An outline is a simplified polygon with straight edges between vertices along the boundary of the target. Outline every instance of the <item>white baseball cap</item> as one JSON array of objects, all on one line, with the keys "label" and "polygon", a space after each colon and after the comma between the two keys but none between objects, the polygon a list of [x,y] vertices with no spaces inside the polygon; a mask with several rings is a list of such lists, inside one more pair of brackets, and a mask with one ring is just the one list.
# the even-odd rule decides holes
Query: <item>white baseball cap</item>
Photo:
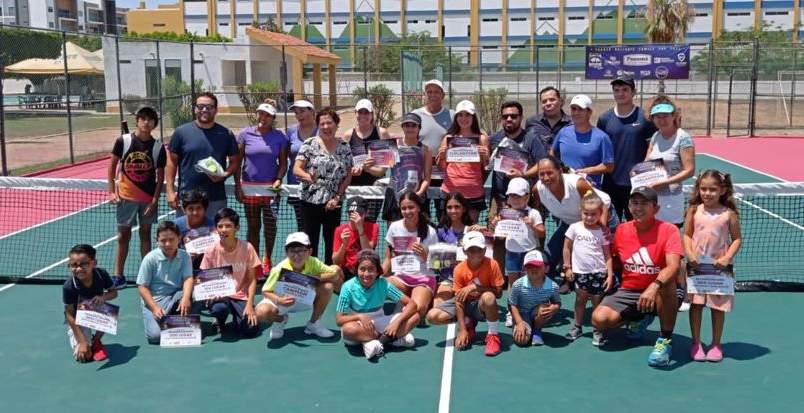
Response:
[{"label": "white baseball cap", "polygon": [[486,248],[486,242],[485,237],[482,232],[476,231],[470,231],[463,235],[462,242],[462,247],[464,251],[465,251],[472,247]]},{"label": "white baseball cap", "polygon": [[436,79],[432,79],[424,83],[424,88],[426,89],[428,85],[434,85],[438,87],[442,90],[442,93],[445,90],[443,84],[440,80]]},{"label": "white baseball cap", "polygon": [[371,101],[367,99],[361,99],[356,103],[355,107],[355,111],[366,110],[372,113],[374,112],[374,110],[373,105]]},{"label": "white baseball cap", "polygon": [[287,247],[293,244],[301,244],[307,247],[311,246],[311,242],[308,235],[303,232],[295,232],[289,234],[286,240],[285,247]]},{"label": "white baseball cap", "polygon": [[276,109],[273,105],[266,103],[262,103],[257,107],[256,111],[259,112],[261,111],[266,113],[272,116],[276,116],[277,111]]},{"label": "white baseball cap", "polygon": [[506,195],[511,194],[522,196],[527,195],[530,191],[530,184],[525,178],[519,177],[515,177],[509,181],[506,193]]},{"label": "white baseball cap", "polygon": [[528,265],[535,266],[544,266],[545,262],[543,256],[541,252],[537,250],[534,250],[527,253],[524,258],[523,263],[523,267]]},{"label": "white baseball cap", "polygon": [[306,100],[302,99],[301,100],[297,100],[293,102],[289,109],[300,108],[307,108],[314,111],[314,107],[312,103]]},{"label": "white baseball cap", "polygon": [[570,102],[570,106],[576,105],[582,109],[592,109],[593,101],[586,95],[580,94],[574,96]]},{"label": "white baseball cap", "polygon": [[471,115],[475,115],[476,111],[475,106],[471,101],[467,100],[462,100],[464,101],[459,102],[456,107],[455,112],[457,114],[461,112],[466,112],[470,114]]}]

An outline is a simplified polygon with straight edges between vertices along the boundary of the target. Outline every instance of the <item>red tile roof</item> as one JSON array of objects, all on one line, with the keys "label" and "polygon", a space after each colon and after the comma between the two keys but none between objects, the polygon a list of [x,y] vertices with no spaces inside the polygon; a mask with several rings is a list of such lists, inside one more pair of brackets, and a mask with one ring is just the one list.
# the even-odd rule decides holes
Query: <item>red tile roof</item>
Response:
[{"label": "red tile roof", "polygon": [[297,56],[301,55],[309,57],[312,59],[303,59],[307,63],[319,63],[336,64],[340,62],[340,57],[321,48],[306,42],[296,37],[281,33],[271,32],[252,27],[246,27],[246,34],[254,40],[264,44],[279,47],[286,46],[285,50],[289,53]]}]

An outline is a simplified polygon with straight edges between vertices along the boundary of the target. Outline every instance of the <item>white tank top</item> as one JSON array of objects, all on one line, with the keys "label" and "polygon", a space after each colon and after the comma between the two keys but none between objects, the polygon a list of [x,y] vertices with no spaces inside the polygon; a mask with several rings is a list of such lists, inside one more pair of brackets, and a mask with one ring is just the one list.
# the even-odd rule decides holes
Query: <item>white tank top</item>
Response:
[{"label": "white tank top", "polygon": [[[537,189],[541,202],[553,216],[568,224],[572,224],[581,220],[581,202],[582,198],[578,191],[577,183],[583,177],[573,174],[562,174],[564,185],[564,196],[562,200],[557,199],[552,193],[541,181],[537,181]],[[594,189],[607,208],[610,204],[610,199],[609,195],[602,191]]]}]

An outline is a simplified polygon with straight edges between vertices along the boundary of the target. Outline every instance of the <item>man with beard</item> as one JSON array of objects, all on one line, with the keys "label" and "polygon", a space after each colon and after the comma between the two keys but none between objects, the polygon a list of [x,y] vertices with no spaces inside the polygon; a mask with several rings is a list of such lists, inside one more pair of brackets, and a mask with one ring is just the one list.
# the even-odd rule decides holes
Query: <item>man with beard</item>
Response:
[{"label": "man with beard", "polygon": [[[168,160],[165,172],[167,199],[170,207],[177,210],[177,216],[184,213],[178,209],[178,200],[181,194],[192,189],[199,190],[206,193],[209,203],[206,213],[206,217],[213,218],[220,209],[227,206],[224,181],[234,174],[239,164],[239,153],[235,137],[229,129],[215,122],[218,102],[214,94],[207,92],[197,95],[194,106],[195,121],[179,126],[173,133],[168,150]],[[195,168],[198,162],[212,156],[225,170],[219,174],[198,172]],[[179,172],[179,182],[178,193],[174,185],[177,168]]]}]

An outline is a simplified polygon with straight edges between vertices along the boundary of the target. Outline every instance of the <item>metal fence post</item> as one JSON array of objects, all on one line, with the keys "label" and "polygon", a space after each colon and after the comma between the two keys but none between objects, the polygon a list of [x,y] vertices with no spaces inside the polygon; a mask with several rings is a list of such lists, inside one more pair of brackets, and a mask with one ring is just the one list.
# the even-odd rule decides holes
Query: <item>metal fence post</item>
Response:
[{"label": "metal fence post", "polygon": [[62,30],[62,43],[63,63],[65,79],[66,106],[68,126],[68,132],[69,154],[71,164],[75,164],[73,135],[71,114],[70,101],[70,76],[68,70],[66,43],[66,32]]},{"label": "metal fence post", "polygon": [[483,73],[482,46],[477,45],[477,49],[478,59],[479,81],[479,86],[480,102],[479,102],[481,110],[484,108],[484,104],[483,79]]},{"label": "metal fence post", "polygon": [[116,61],[117,83],[118,107],[120,124],[121,126],[121,134],[126,132],[123,129],[124,115],[123,111],[124,111],[123,105],[121,73],[119,46],[119,36],[115,35],[115,55]]},{"label": "metal fence post", "polygon": [[733,85],[734,69],[732,68],[729,75],[728,100],[727,98],[727,110],[726,133],[726,137],[730,137],[731,125],[731,117],[732,99]]},{"label": "metal fence post", "polygon": [[449,108],[453,107],[452,100],[453,100],[452,77],[452,62],[453,58],[452,53],[452,46],[448,46],[448,57],[449,55],[448,64],[448,82]]},{"label": "metal fence post", "polygon": [[[190,51],[190,78],[191,100],[191,106],[195,102],[196,92],[195,71],[194,66],[195,68],[194,49],[194,42],[192,40],[189,45]],[[193,109],[193,117],[195,117],[195,112]]]},{"label": "metal fence post", "polygon": [[541,89],[540,88],[540,75],[539,52],[539,45],[533,45],[530,47],[535,47],[535,68],[536,88],[537,100],[536,109],[536,113],[538,113],[540,106],[540,97],[539,93]]},{"label": "metal fence post", "polygon": [[798,42],[793,45],[794,50],[793,63],[793,73],[791,81],[790,101],[789,104],[790,112],[789,117],[788,126],[793,126],[793,114],[794,112],[793,107],[795,99],[794,98],[796,93],[797,71],[797,66],[798,52],[800,44]]},{"label": "metal fence post", "polygon": [[[286,106],[288,101],[288,95],[287,82],[288,84],[286,53],[285,46],[283,43],[281,46],[282,57],[282,61],[281,68],[282,72],[280,77],[282,89],[283,96]],[[284,119],[285,131],[287,131],[288,125],[288,111],[287,108],[284,112]],[[296,96],[293,96],[294,101]]]},{"label": "metal fence post", "polygon": [[7,163],[5,125],[4,95],[3,84],[5,63],[2,56],[0,56],[0,156],[2,167],[2,175],[7,176],[9,175]]},{"label": "metal fence post", "polygon": [[[159,115],[160,119],[164,119],[163,106],[163,102],[164,96],[162,88],[162,70],[160,52],[159,41],[157,40],[155,41],[156,49],[157,68],[158,72],[157,80],[158,94],[158,103]],[[164,122],[159,122],[160,132],[160,137],[164,140]],[[180,125],[174,125],[173,124],[174,128]]]},{"label": "metal fence post", "polygon": [[405,83],[404,60],[403,55],[404,57],[404,51],[401,45],[399,49],[400,69],[400,80],[401,102],[402,111],[403,115],[407,112],[406,108],[405,89]]},{"label": "metal fence post", "polygon": [[706,124],[706,135],[709,136],[711,135],[712,127],[713,107],[712,102],[712,90],[713,72],[712,74],[713,67],[714,49],[713,40],[710,40],[709,44],[708,61],[707,94],[707,101],[706,105],[707,109]]},{"label": "metal fence post", "polygon": [[363,75],[364,91],[363,98],[368,98],[368,84],[367,86],[368,78],[368,68],[367,51],[367,47],[365,44],[362,48],[363,60]]},{"label": "metal fence post", "polygon": [[748,136],[751,137],[755,136],[755,117],[756,113],[757,91],[758,66],[759,54],[759,39],[754,39],[753,61],[751,74],[750,87],[749,113],[748,126]]}]

